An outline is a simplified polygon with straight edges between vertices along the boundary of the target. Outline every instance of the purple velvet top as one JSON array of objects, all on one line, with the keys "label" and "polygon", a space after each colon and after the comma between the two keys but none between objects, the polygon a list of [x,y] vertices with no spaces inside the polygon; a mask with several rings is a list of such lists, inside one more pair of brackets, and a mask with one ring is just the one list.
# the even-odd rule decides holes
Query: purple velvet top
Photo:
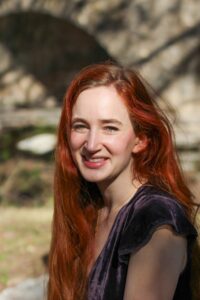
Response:
[{"label": "purple velvet top", "polygon": [[171,225],[175,233],[186,236],[188,243],[187,253],[188,257],[186,266],[179,278],[173,300],[191,300],[190,281],[191,249],[192,243],[195,239],[197,235],[196,230],[188,220],[185,214],[183,207],[178,203],[176,199],[166,192],[150,185],[142,185],[129,202],[121,208],[116,217],[108,238],[105,245],[93,266],[89,275],[88,284],[88,300],[123,300],[127,271],[130,255],[135,252],[147,243],[150,239],[154,231],[160,226],[166,224]]}]

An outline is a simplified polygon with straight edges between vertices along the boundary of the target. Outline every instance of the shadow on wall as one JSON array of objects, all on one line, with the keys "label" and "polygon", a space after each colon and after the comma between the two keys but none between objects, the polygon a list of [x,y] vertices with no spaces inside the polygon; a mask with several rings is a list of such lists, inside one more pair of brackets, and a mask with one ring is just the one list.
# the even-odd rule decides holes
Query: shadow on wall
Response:
[{"label": "shadow on wall", "polygon": [[[62,97],[68,83],[76,72],[81,68],[91,63],[99,62],[110,58],[107,52],[96,42],[95,38],[73,24],[66,20],[59,19],[49,15],[32,12],[13,14],[0,18],[0,45],[6,49],[10,56],[10,60],[4,68],[0,67],[0,83],[1,87],[5,88],[5,80],[2,81],[6,74],[21,67],[26,73],[30,74],[46,88],[48,94],[53,96],[62,101]],[[20,76],[16,76],[16,82],[23,74],[18,72]],[[1,52],[1,60],[4,59]],[[11,83],[7,79],[6,84]]]}]

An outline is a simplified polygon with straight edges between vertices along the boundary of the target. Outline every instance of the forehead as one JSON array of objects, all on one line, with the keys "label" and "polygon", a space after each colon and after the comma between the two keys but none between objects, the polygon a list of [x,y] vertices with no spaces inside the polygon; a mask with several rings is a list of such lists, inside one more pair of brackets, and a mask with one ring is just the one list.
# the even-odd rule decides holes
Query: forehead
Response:
[{"label": "forehead", "polygon": [[91,118],[89,119],[98,118],[117,118],[121,120],[121,121],[129,119],[129,115],[126,107],[123,100],[116,90],[113,86],[101,86],[99,87],[90,88],[81,92],[76,101],[73,108],[72,113],[72,117]]}]

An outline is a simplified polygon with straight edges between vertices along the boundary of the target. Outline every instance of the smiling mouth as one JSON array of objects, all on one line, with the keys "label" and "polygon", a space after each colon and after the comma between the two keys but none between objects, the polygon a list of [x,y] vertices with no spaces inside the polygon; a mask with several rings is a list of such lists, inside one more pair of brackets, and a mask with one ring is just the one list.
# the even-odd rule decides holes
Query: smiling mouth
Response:
[{"label": "smiling mouth", "polygon": [[89,168],[96,169],[101,167],[106,163],[107,159],[108,158],[103,157],[93,158],[89,158],[85,156],[82,156],[84,165]]}]

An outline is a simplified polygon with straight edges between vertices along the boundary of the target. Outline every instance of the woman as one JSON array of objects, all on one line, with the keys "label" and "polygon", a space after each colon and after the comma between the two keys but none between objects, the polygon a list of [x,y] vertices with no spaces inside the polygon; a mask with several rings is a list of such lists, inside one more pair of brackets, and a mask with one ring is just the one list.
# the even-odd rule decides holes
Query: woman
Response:
[{"label": "woman", "polygon": [[191,224],[192,196],[184,181],[180,171],[173,146],[170,126],[167,120],[154,101],[138,74],[132,71],[111,63],[105,63],[89,66],[81,71],[70,84],[65,96],[58,132],[58,141],[56,153],[55,192],[55,200],[52,241],[50,255],[48,300],[78,300],[82,299],[95,300],[165,300],[190,299],[190,291],[189,280],[192,242],[196,237],[196,231]]}]

